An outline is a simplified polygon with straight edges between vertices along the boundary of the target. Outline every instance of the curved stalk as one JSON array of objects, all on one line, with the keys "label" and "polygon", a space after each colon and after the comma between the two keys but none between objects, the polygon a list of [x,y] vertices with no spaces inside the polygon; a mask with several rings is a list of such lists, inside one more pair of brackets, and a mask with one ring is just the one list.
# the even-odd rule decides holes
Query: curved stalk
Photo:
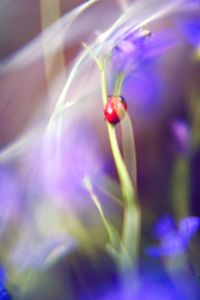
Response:
[{"label": "curved stalk", "polygon": [[[140,230],[140,209],[137,200],[137,196],[126,166],[120,151],[116,135],[115,129],[111,124],[107,124],[109,139],[114,160],[120,182],[123,199],[125,205],[124,210],[124,217],[122,229],[121,243],[121,247],[120,252],[121,252],[119,264],[120,268],[123,269],[129,267],[136,267],[136,262],[138,255],[139,242]],[[105,68],[101,68],[102,80],[102,91],[103,103],[105,107],[107,100],[107,90],[106,75]],[[115,91],[115,95],[119,95],[120,93],[123,80],[123,76],[121,73],[116,80]],[[132,150],[135,151],[135,149]]]},{"label": "curved stalk", "polygon": [[[107,123],[107,129],[113,157],[119,179],[120,183],[121,189],[124,205],[124,216],[123,220],[121,237],[120,242],[120,246],[118,258],[118,264],[122,277],[124,277],[124,271],[130,268],[136,270],[139,245],[140,235],[140,208],[137,199],[137,195],[135,190],[134,185],[128,172],[127,168],[120,151],[117,139],[115,128],[111,124]],[[96,63],[101,73],[101,86],[102,92],[103,106],[105,106],[107,102],[107,80],[105,66],[102,60],[96,57],[90,48],[86,44],[82,44],[94,60]],[[120,73],[117,78],[114,91],[115,95],[119,95],[120,93],[124,77],[123,74]],[[132,150],[135,152],[135,149]]]}]

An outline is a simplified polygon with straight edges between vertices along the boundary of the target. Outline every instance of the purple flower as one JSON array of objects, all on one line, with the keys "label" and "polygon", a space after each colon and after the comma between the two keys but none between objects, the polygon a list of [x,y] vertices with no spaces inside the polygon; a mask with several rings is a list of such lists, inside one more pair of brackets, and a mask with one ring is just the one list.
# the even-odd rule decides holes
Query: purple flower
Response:
[{"label": "purple flower", "polygon": [[186,37],[193,47],[198,48],[200,47],[200,14],[196,16],[191,17],[193,18],[188,18],[182,22],[181,21],[181,26],[182,30]]},{"label": "purple flower", "polygon": [[[52,131],[47,138],[45,135],[41,141],[34,147],[29,156],[29,161],[28,172],[31,167],[34,171],[32,176],[35,178],[31,178],[31,188],[37,190],[40,186],[40,193],[46,197],[55,197],[60,196],[66,199],[72,199],[76,202],[77,197],[81,199],[81,195],[85,192],[87,195],[83,182],[85,176],[89,176],[90,178],[94,178],[101,172],[103,164],[102,154],[99,150],[99,142],[93,130],[88,126],[83,124],[71,126],[68,130],[64,131],[62,137],[58,138],[57,139],[56,132]],[[79,204],[85,206],[85,202],[81,200]]]},{"label": "purple flower", "polygon": [[145,126],[158,120],[164,107],[165,99],[161,96],[165,90],[163,82],[162,74],[156,72],[156,70],[149,65],[141,67],[134,76],[128,76],[123,83],[122,92],[123,95],[127,101],[128,105],[129,112],[131,116],[135,121],[135,129],[137,126],[139,130],[144,126]]},{"label": "purple flower", "polygon": [[12,299],[10,295],[5,287],[6,283],[6,273],[3,266],[1,264],[0,266],[0,300],[10,300]]},{"label": "purple flower", "polygon": [[170,215],[166,214],[160,219],[158,221],[156,225],[153,229],[153,234],[156,238],[156,239],[160,240],[164,238],[168,238],[166,237],[173,232],[176,232],[176,225],[175,221]]},{"label": "purple flower", "polygon": [[152,256],[160,256],[177,255],[186,251],[191,238],[195,235],[200,226],[200,218],[196,217],[186,217],[180,221],[178,227],[177,227],[173,218],[169,216],[163,216],[158,222],[155,227],[154,232],[155,237],[159,240],[160,244],[157,246],[151,246],[146,249],[147,253]]},{"label": "purple flower", "polygon": [[6,280],[6,276],[5,271],[2,265],[0,265],[0,285],[5,285]]},{"label": "purple flower", "polygon": [[180,153],[185,154],[187,153],[189,149],[190,131],[188,124],[184,121],[180,120],[176,120],[172,122],[171,126],[172,132],[176,141],[178,149],[178,150]]},{"label": "purple flower", "polygon": [[137,279],[129,274],[128,278],[124,286],[115,286],[113,290],[106,296],[99,299],[104,300],[139,300],[137,299],[146,300],[158,300],[162,299],[167,300],[181,300],[196,299],[197,291],[194,284],[189,276],[185,276],[187,275],[182,273],[177,274],[179,280],[176,281],[176,286],[174,283],[161,268],[157,265],[149,265],[144,267]]},{"label": "purple flower", "polygon": [[12,300],[11,296],[10,295],[7,290],[3,287],[0,286],[0,300]]},{"label": "purple flower", "polygon": [[182,236],[184,239],[189,241],[195,234],[199,228],[200,226],[200,218],[196,217],[189,217],[182,219],[179,223],[179,231]]},{"label": "purple flower", "polygon": [[112,52],[111,60],[111,64],[114,72],[123,72],[128,74],[134,71],[141,62],[147,61],[156,57],[161,54],[174,43],[174,41],[168,31],[164,31],[158,32],[152,35],[148,29],[140,29],[142,30],[135,31],[126,35],[126,36],[122,37],[118,44],[114,48]]}]

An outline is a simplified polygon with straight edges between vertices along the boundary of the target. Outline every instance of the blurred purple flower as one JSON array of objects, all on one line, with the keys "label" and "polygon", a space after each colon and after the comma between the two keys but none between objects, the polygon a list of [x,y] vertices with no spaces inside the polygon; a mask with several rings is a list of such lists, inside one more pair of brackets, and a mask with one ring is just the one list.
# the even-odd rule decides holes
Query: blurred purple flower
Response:
[{"label": "blurred purple flower", "polygon": [[155,237],[159,240],[160,244],[159,246],[153,246],[147,247],[146,251],[148,255],[155,256],[160,256],[177,255],[186,251],[191,238],[195,235],[200,226],[200,218],[196,217],[187,217],[183,219],[179,222],[179,226],[177,227],[173,218],[167,215],[161,218],[157,223],[155,227],[154,232]]},{"label": "blurred purple flower", "polygon": [[177,298],[177,294],[173,291],[171,287],[161,283],[154,284],[152,283],[146,283],[148,284],[143,283],[136,291],[129,289],[131,290],[123,291],[114,291],[108,296],[100,300],[135,300],[140,299],[145,300],[149,300],[153,299],[154,300],[159,300],[161,299],[166,300],[178,300],[181,298]]},{"label": "blurred purple flower", "polygon": [[[185,20],[181,22],[181,26],[182,30],[186,37],[193,47],[198,48],[200,47],[200,14],[195,16],[193,14],[192,18],[185,19]],[[200,9],[200,5],[199,3],[199,7]]]},{"label": "blurred purple flower", "polygon": [[181,300],[198,299],[197,294],[197,290],[194,283],[191,278],[183,274],[178,273],[179,281],[177,281],[175,285],[173,281],[167,275],[164,270],[160,269],[157,265],[151,265],[144,268],[141,273],[137,279],[130,275],[127,280],[126,285],[122,286],[115,286],[113,290],[105,297],[99,299],[104,300],[139,300],[137,299],[146,300],[161,300],[159,299],[168,300]]},{"label": "blurred purple flower", "polygon": [[142,125],[148,123],[152,122],[160,117],[160,112],[163,106],[164,101],[161,96],[163,91],[163,87],[162,76],[161,74],[157,74],[155,70],[152,66],[148,65],[149,66],[144,66],[133,76],[128,76],[124,82],[122,90],[122,93],[126,100],[129,105],[129,110],[132,114],[132,118],[137,121],[136,122],[135,126],[142,127]]},{"label": "blurred purple flower", "polygon": [[10,295],[5,287],[6,285],[6,273],[3,266],[1,264],[0,266],[0,300],[12,300],[11,295]]},{"label": "blurred purple flower", "polygon": [[3,266],[1,264],[0,266],[0,286],[3,285],[5,285],[6,279],[6,274]]},{"label": "blurred purple flower", "polygon": [[112,51],[111,64],[114,72],[123,72],[127,74],[132,73],[137,67],[141,63],[148,60],[156,57],[161,54],[172,45],[175,43],[168,31],[164,31],[158,32],[153,35],[151,33],[148,29],[142,29],[128,34],[122,38]]},{"label": "blurred purple flower", "polygon": [[[91,200],[86,201],[82,199],[88,199],[88,194],[84,185],[84,180],[85,176],[89,176],[91,180],[96,180],[102,171],[103,165],[103,154],[100,150],[100,142],[97,138],[96,132],[87,125],[81,124],[75,124],[71,127],[63,130],[62,136],[57,137],[56,132],[52,131],[48,136],[42,136],[43,140],[36,143],[29,155],[30,162],[27,169],[27,177],[30,182],[29,186],[31,195],[36,193],[36,197],[43,197],[58,200],[64,204],[65,202],[71,204],[79,210],[83,210],[89,205],[91,205]],[[30,168],[32,171],[33,177],[28,177],[30,173]]]},{"label": "blurred purple flower", "polygon": [[196,217],[190,217],[182,219],[179,223],[179,231],[184,238],[189,241],[195,234],[199,228],[200,226],[200,218]]},{"label": "blurred purple flower", "polygon": [[8,292],[4,287],[0,287],[0,300],[12,300],[11,296]]},{"label": "blurred purple flower", "polygon": [[19,180],[13,171],[7,167],[1,167],[0,170],[0,236],[2,235],[8,224],[9,220],[13,220],[16,215],[18,214],[20,206],[21,200],[22,200],[21,189],[19,182]]},{"label": "blurred purple flower", "polygon": [[188,153],[189,148],[190,130],[188,124],[184,121],[178,120],[174,120],[171,125],[172,133],[174,136],[176,143],[177,143],[178,151],[179,152],[182,154],[184,154]]},{"label": "blurred purple flower", "polygon": [[[48,156],[46,156],[46,151],[44,151],[43,163],[44,165],[44,171],[43,175],[44,183],[51,192],[55,191],[60,192],[66,195],[75,196],[76,193],[85,191],[85,188],[83,184],[83,181],[86,175],[92,177],[96,175],[101,168],[100,157],[100,153],[97,146],[98,142],[94,140],[94,137],[89,129],[82,130],[79,127],[79,130],[75,130],[70,134],[68,134],[68,141],[70,140],[70,143],[63,140],[61,142],[61,147],[59,161],[54,157],[54,153],[56,153],[56,145],[47,145],[48,152]],[[51,165],[49,165],[49,161],[51,161]]]},{"label": "blurred purple flower", "polygon": [[158,221],[153,229],[153,234],[156,238],[156,239],[160,240],[167,237],[167,236],[173,232],[176,232],[176,225],[175,221],[170,215],[166,214],[160,219]]}]

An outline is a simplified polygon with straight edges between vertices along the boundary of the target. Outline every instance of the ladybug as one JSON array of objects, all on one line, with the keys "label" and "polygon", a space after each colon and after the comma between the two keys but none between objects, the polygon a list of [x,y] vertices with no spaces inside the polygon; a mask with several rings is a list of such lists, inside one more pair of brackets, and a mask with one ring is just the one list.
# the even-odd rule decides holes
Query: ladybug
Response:
[{"label": "ladybug", "polygon": [[115,125],[121,121],[121,120],[124,116],[127,109],[127,105],[125,99],[121,96],[109,96],[106,104],[104,110],[104,114],[105,120],[107,120],[110,124]]}]

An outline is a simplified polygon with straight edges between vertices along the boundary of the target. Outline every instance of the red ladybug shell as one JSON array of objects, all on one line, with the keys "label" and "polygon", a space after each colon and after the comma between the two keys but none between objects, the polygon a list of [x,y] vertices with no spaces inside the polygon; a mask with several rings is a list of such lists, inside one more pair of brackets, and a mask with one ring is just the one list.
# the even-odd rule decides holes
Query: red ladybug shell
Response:
[{"label": "red ladybug shell", "polygon": [[116,125],[124,116],[127,109],[127,105],[124,99],[120,96],[109,96],[106,104],[104,110],[104,116],[107,121],[111,124]]}]

